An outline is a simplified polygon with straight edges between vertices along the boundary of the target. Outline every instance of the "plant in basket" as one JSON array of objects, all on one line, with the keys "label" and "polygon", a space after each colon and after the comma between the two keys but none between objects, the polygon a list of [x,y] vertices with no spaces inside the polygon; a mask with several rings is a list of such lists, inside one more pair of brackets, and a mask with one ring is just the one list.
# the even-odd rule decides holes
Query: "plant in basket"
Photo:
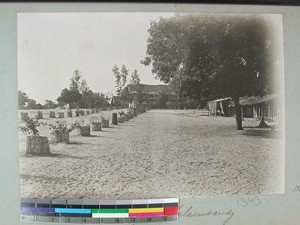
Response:
[{"label": "plant in basket", "polygon": [[101,131],[101,121],[96,117],[92,117],[90,120],[90,122],[92,126],[92,131]]},{"label": "plant in basket", "polygon": [[33,117],[26,120],[24,125],[20,125],[19,128],[21,132],[27,136],[26,141],[26,149],[25,153],[28,154],[48,154],[50,153],[50,149],[48,139],[47,137],[40,136],[39,132],[38,127],[46,125],[46,123],[39,121],[37,117]]},{"label": "plant in basket", "polygon": [[52,131],[51,133],[54,137],[54,139],[56,143],[61,142],[69,143],[69,133],[73,130],[73,126],[68,125],[68,123],[64,120],[58,120],[53,124],[49,124],[50,130]]},{"label": "plant in basket", "polygon": [[72,125],[73,129],[77,129],[77,133],[80,135],[85,136],[90,136],[90,126],[89,124],[85,124],[85,121],[84,120],[78,121],[76,120]]}]

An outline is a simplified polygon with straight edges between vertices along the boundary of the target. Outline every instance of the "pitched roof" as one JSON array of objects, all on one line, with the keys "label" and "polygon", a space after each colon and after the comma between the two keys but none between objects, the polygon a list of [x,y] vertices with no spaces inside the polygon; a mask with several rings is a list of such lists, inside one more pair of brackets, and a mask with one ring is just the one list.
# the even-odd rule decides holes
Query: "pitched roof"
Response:
[{"label": "pitched roof", "polygon": [[130,93],[135,93],[141,90],[143,93],[148,94],[157,94],[167,92],[174,94],[175,93],[172,88],[171,86],[167,85],[156,85],[140,84],[136,85],[130,84],[127,86]]},{"label": "pitched roof", "polygon": [[270,100],[272,100],[277,97],[279,96],[275,94],[269,94],[271,95],[266,95],[261,97],[257,96],[252,96],[245,98],[241,99],[240,101],[240,105],[254,105],[262,103],[267,102]]},{"label": "pitched roof", "polygon": [[208,103],[219,102],[225,101],[228,100],[232,99],[228,97],[226,98],[222,98],[210,101],[208,101]]}]

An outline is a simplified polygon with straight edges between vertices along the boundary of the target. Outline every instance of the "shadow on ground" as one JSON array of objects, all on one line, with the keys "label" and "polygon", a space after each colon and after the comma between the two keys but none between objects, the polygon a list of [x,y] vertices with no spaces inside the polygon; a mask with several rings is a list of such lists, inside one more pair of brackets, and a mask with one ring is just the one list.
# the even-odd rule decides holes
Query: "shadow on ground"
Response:
[{"label": "shadow on ground", "polygon": [[37,155],[29,154],[26,155],[25,153],[21,153],[20,156],[20,157],[29,158],[45,158],[49,157],[54,158],[73,159],[82,159],[82,160],[87,158],[89,157],[82,157],[66,154],[53,153],[45,154],[41,154]]},{"label": "shadow on ground", "polygon": [[242,134],[241,135],[251,136],[264,138],[279,139],[277,140],[281,139],[283,131],[276,130],[264,129],[255,128],[247,127],[243,127],[246,128]]}]

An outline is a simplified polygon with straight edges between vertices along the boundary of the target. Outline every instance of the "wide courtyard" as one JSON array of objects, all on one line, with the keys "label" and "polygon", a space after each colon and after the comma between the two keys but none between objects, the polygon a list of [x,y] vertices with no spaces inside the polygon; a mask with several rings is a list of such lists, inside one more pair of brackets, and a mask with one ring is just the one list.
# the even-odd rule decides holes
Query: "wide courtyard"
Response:
[{"label": "wide courtyard", "polygon": [[[243,121],[244,130],[239,131],[235,129],[235,118],[203,116],[198,110],[149,110],[149,111],[119,125],[113,125],[98,132],[92,132],[90,137],[79,136],[75,130],[70,133],[70,144],[53,143],[48,127],[40,127],[41,135],[49,137],[50,143],[51,155],[45,156],[24,155],[26,138],[21,132],[19,137],[20,145],[20,169],[21,197],[32,198],[100,199],[118,199],[176,197],[199,197],[241,195],[278,194],[284,193],[285,177],[285,156],[283,130],[277,130],[250,128],[258,125],[258,121],[254,119],[247,119]],[[81,117],[88,121],[91,117],[103,115],[111,119],[111,111]],[[64,119],[70,123],[78,118],[73,117]],[[41,120],[49,123],[56,121],[48,118]]]}]

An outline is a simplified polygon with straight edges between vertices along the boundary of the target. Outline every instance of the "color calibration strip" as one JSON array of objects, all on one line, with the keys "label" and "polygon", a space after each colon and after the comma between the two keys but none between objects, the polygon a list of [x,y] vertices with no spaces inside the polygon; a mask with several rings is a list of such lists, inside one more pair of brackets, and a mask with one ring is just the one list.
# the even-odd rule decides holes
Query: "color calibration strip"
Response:
[{"label": "color calibration strip", "polygon": [[138,223],[157,222],[178,221],[179,205],[179,198],[167,198],[165,199],[148,199],[126,200],[61,200],[39,199],[21,199],[20,215],[23,222],[42,222],[65,223]]}]

